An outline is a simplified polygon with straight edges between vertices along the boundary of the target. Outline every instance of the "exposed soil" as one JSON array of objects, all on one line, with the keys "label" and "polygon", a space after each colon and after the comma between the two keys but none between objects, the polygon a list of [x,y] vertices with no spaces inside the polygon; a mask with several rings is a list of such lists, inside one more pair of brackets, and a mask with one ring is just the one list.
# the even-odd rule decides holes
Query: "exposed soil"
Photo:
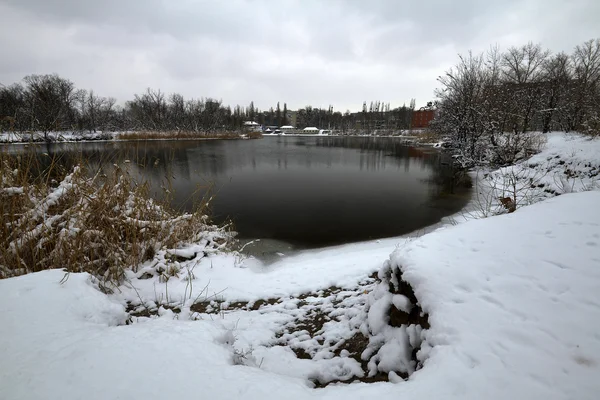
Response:
[{"label": "exposed soil", "polygon": [[[392,305],[388,312],[390,326],[395,327],[414,325],[419,325],[423,330],[430,327],[428,316],[422,309],[412,287],[402,279],[402,274],[399,267],[390,271],[384,280],[389,282],[389,293],[405,296],[412,305],[409,313],[398,309]],[[343,339],[333,346],[335,350],[333,352],[334,356],[340,356],[344,350],[348,352],[347,355],[355,360],[360,364],[365,375],[361,377],[355,377],[345,380],[336,380],[324,383],[316,380],[311,380],[315,388],[322,388],[334,383],[346,383],[359,382],[368,383],[389,381],[388,373],[378,373],[373,376],[368,376],[368,366],[369,360],[363,360],[361,356],[369,344],[369,338],[362,334],[357,328],[350,339]],[[293,333],[299,331],[305,331],[313,338],[319,340],[319,335],[323,334],[323,326],[326,322],[335,320],[335,318],[319,309],[315,311],[307,313],[304,317],[288,325],[287,333]],[[304,359],[311,358],[312,351],[308,352],[303,348],[296,348],[290,345],[297,357]],[[420,346],[412,349],[411,356],[416,365],[417,370],[423,367],[417,357]],[[334,287],[322,292],[328,295],[339,293],[340,289]],[[409,375],[403,372],[395,371],[397,375],[403,379],[408,379]],[[365,295],[364,288],[355,289],[355,295]],[[391,274],[396,274],[397,285],[391,284]],[[377,273],[370,276],[370,282],[377,280]],[[331,302],[337,306],[340,302]],[[279,338],[284,337],[280,333]],[[304,297],[309,298],[310,294]]]},{"label": "exposed soil", "polygon": [[[252,311],[263,310],[278,306],[285,301],[296,300],[297,308],[303,310],[296,319],[283,325],[280,331],[276,332],[273,346],[284,346],[290,348],[299,359],[311,360],[319,350],[331,351],[334,357],[344,355],[354,359],[361,365],[365,376],[322,383],[315,380],[311,380],[315,388],[322,388],[334,383],[344,383],[361,382],[368,383],[389,381],[388,374],[384,373],[368,376],[368,360],[363,360],[361,356],[369,344],[369,338],[361,333],[359,325],[352,327],[353,335],[349,338],[339,338],[332,341],[325,331],[325,323],[349,323],[340,319],[340,312],[358,307],[365,307],[368,294],[379,280],[376,272],[367,278],[357,287],[350,290],[334,286],[314,292],[304,293],[294,298],[275,298],[261,299],[254,302],[228,302],[218,299],[196,302],[189,308],[192,312],[202,314],[216,314],[238,310]],[[390,282],[391,274],[396,273],[398,285],[389,284],[389,292],[404,295],[412,304],[409,314],[391,305],[388,315],[390,326],[397,327],[415,324],[424,329],[429,329],[428,316],[422,310],[411,286],[403,280],[399,269],[394,269],[385,277],[385,281]],[[128,304],[129,317],[152,317],[158,315],[158,308],[150,309]],[[413,348],[411,357],[417,364],[417,369],[422,368],[416,357],[419,348]],[[180,313],[182,309],[178,306],[161,305],[175,313]],[[404,379],[408,378],[407,374],[396,371],[397,375]],[[307,337],[297,341],[298,334]],[[353,304],[350,309],[348,304]],[[280,312],[278,308],[273,310]]]},{"label": "exposed soil", "polygon": [[239,301],[237,302],[228,302],[226,305],[224,300],[217,300],[203,301],[195,303],[189,308],[193,312],[212,314],[217,314],[221,312],[238,310],[255,311],[267,306],[277,304],[283,300],[279,298],[270,298],[266,299],[260,299],[254,302]]}]

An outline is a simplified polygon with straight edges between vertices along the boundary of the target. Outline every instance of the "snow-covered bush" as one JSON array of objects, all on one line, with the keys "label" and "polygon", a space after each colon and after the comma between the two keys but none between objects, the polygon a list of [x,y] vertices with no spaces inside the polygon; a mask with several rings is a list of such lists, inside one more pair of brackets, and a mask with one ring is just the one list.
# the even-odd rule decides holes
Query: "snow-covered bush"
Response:
[{"label": "snow-covered bush", "polygon": [[106,282],[117,284],[121,282],[125,269],[131,268],[135,270],[140,263],[153,257],[157,250],[165,248],[175,248],[185,243],[199,242],[210,233],[209,247],[220,248],[227,245],[232,236],[226,229],[211,225],[205,211],[205,204],[200,205],[195,212],[182,214],[170,208],[167,201],[156,201],[149,197],[149,184],[135,181],[125,167],[114,165],[111,171],[97,171],[93,176],[81,164],[67,171],[53,161],[47,166],[36,165],[39,155],[33,154],[16,156],[0,155],[0,208],[2,224],[0,228],[0,278],[13,276],[48,269],[63,268],[69,271],[87,271]]}]

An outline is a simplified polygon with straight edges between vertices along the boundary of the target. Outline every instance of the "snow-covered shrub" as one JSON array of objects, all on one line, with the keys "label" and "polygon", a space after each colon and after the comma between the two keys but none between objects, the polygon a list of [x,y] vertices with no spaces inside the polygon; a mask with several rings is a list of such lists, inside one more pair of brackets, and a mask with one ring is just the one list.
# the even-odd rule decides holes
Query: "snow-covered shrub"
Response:
[{"label": "snow-covered shrub", "polygon": [[366,320],[361,328],[364,334],[369,337],[369,344],[360,357],[368,363],[368,376],[372,377],[379,374],[387,374],[389,378],[406,377],[421,367],[421,362],[418,358],[418,352],[423,341],[425,331],[429,326],[428,317],[422,310],[411,286],[403,280],[401,266],[388,259],[377,275],[381,281],[369,296],[366,308]]},{"label": "snow-covered shrub", "polygon": [[219,249],[227,245],[233,235],[222,228],[211,225],[205,210],[205,205],[201,203],[195,212],[182,214],[170,208],[167,201],[156,201],[150,198],[148,184],[136,181],[125,168],[115,165],[112,171],[99,171],[92,176],[84,167],[77,165],[69,172],[53,162],[41,169],[35,165],[38,155],[28,154],[15,156],[0,155],[2,164],[0,171],[0,208],[2,224],[0,228],[0,278],[55,268],[63,268],[69,271],[87,271],[106,282],[117,284],[121,282],[125,269],[131,268],[135,270],[140,263],[153,257],[158,249],[175,248],[185,243],[196,243],[210,236],[207,246]]}]

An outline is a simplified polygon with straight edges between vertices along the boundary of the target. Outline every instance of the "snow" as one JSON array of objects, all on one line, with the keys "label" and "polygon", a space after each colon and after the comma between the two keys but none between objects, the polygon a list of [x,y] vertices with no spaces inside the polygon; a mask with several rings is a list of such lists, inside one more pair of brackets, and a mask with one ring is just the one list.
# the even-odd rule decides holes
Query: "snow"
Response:
[{"label": "snow", "polygon": [[[342,287],[353,287],[366,276],[378,270],[389,255],[390,251],[398,242],[398,238],[332,247],[321,250],[301,252],[293,256],[283,258],[270,265],[265,265],[256,259],[235,254],[212,254],[207,257],[180,263],[182,273],[179,279],[172,279],[161,285],[152,280],[135,280],[144,274],[155,261],[150,261],[135,274],[131,273],[129,278],[135,281],[135,291],[123,288],[119,296],[125,300],[134,300],[140,292],[142,297],[154,299],[156,292],[177,294],[185,292],[185,288],[188,284],[188,269],[194,276],[203,278],[191,290],[191,298],[210,296],[220,292],[230,301],[253,301],[261,299],[297,295],[311,291],[317,288],[326,288],[334,285]],[[190,255],[198,252],[193,247],[184,251],[176,251],[181,255]],[[327,273],[323,273],[324,265],[327,266]]]},{"label": "snow", "polygon": [[[213,399],[284,397],[288,399],[508,399],[595,399],[600,389],[600,302],[596,293],[600,283],[600,191],[593,191],[597,177],[593,175],[600,156],[599,142],[551,134],[545,151],[514,167],[527,172],[546,162],[547,175],[563,173],[566,164],[582,182],[560,196],[533,196],[513,213],[466,221],[454,226],[445,226],[419,237],[387,239],[300,253],[268,265],[238,254],[198,254],[203,245],[170,252],[178,258],[179,275],[166,278],[141,279],[141,274],[157,267],[150,263],[128,276],[128,283],[108,296],[100,292],[89,275],[47,271],[0,281],[0,399],[208,398]],[[393,306],[408,313],[414,306],[406,296],[391,293],[385,279],[380,283],[366,277],[378,270],[380,278],[393,268],[402,272],[402,278],[411,285],[431,327],[425,330],[416,325],[390,327],[388,311]],[[309,380],[323,383],[360,377],[365,374],[359,362],[346,350],[338,351],[356,332],[369,333],[369,343],[360,360],[368,362],[368,374],[387,373],[390,383],[335,384],[315,390]],[[139,305],[162,304],[157,317],[128,317],[124,305],[127,300]],[[224,301],[219,313],[211,315],[193,312],[190,307],[195,298]],[[316,313],[332,317],[313,331],[297,323]],[[278,299],[253,311],[232,307],[233,301],[250,301],[249,308],[259,299]],[[410,358],[410,349],[421,346],[416,358],[424,365],[420,370]],[[167,307],[169,298],[182,309],[178,314]],[[299,359],[292,350],[302,350],[313,359]],[[398,372],[414,372],[405,381]],[[564,164],[552,161],[555,153]],[[166,252],[157,253],[167,263]],[[498,178],[499,171],[488,172]]]},{"label": "snow", "polygon": [[426,375],[432,364],[452,374],[469,376],[469,390],[480,390],[481,396],[488,398],[491,391],[498,399],[517,395],[521,398],[593,398],[600,387],[596,378],[600,370],[600,304],[597,298],[597,288],[600,281],[600,214],[596,206],[600,200],[600,192],[587,192],[562,196],[519,210],[512,214],[488,219],[471,221],[453,228],[443,229],[415,240],[401,252],[397,251],[391,257],[392,262],[402,266],[404,276],[412,285],[423,308],[430,316],[431,327],[426,334],[426,343],[432,347],[423,369],[414,375]]},{"label": "snow", "polygon": [[514,165],[491,171],[484,169],[471,173],[476,185],[472,203],[456,218],[459,222],[465,219],[479,218],[504,213],[508,210],[500,204],[499,198],[509,198],[516,201],[517,207],[526,206],[562,194],[600,189],[600,140],[587,137],[576,134],[566,134],[562,132],[552,132],[545,135],[547,142],[541,152],[528,159]]}]

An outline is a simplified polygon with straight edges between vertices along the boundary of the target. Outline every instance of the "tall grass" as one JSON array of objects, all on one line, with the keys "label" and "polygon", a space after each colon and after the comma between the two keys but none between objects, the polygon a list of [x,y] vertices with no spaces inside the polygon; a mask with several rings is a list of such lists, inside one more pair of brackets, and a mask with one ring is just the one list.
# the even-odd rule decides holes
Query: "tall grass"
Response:
[{"label": "tall grass", "polygon": [[259,139],[263,137],[262,133],[261,132],[251,131],[246,134],[249,139]]},{"label": "tall grass", "polygon": [[211,225],[207,212],[207,201],[199,202],[192,213],[179,213],[169,205],[168,189],[161,200],[151,199],[149,184],[132,176],[124,164],[94,170],[81,159],[66,163],[58,158],[30,150],[24,154],[12,155],[0,152],[0,279],[53,268],[62,268],[72,272],[86,271],[105,281],[117,284],[122,281],[126,268],[136,269],[140,263],[152,258],[158,249],[172,248],[206,239],[207,245],[221,249],[234,236],[224,228]]}]

